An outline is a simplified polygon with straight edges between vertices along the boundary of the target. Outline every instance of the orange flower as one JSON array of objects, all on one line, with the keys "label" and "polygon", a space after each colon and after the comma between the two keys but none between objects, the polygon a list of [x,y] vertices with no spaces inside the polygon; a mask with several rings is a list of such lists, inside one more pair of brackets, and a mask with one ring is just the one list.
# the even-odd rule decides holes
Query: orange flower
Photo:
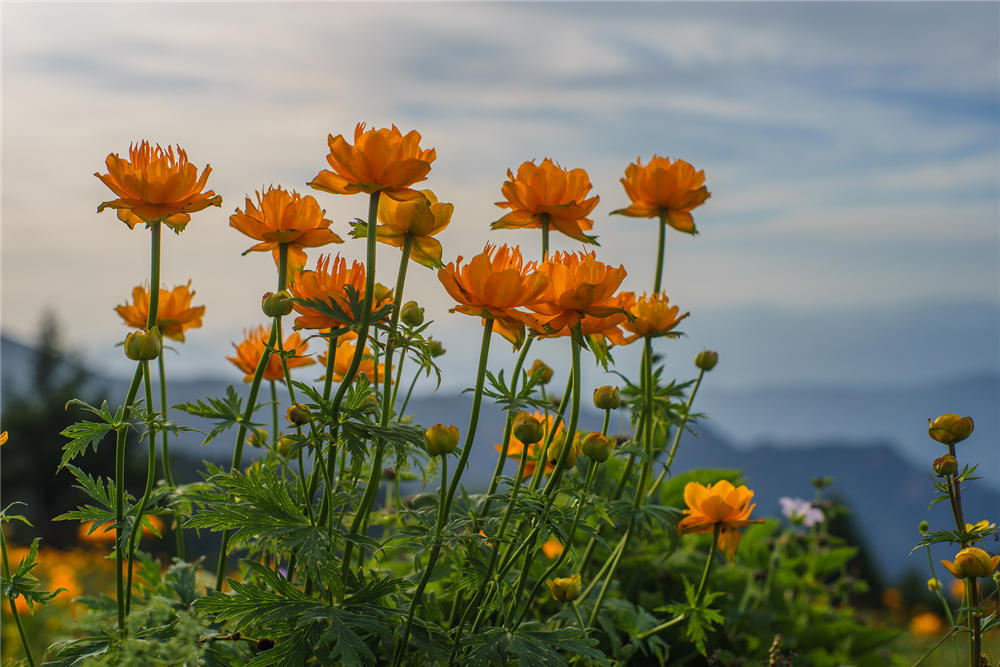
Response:
[{"label": "orange flower", "polygon": [[422,136],[416,131],[411,131],[404,136],[397,127],[365,130],[365,123],[358,123],[355,129],[354,146],[349,145],[342,135],[328,136],[329,154],[326,159],[333,171],[323,170],[308,184],[313,188],[335,194],[349,194],[381,192],[393,199],[404,201],[419,198],[421,193],[408,187],[416,183],[425,180],[436,157],[435,149],[423,150],[418,146]]},{"label": "orange flower", "polygon": [[130,146],[128,161],[115,154],[110,154],[106,161],[109,174],[94,174],[117,195],[119,199],[103,202],[98,208],[99,213],[106,208],[116,208],[118,217],[132,229],[140,222],[150,223],[161,221],[177,232],[182,231],[190,219],[190,213],[202,210],[209,206],[221,206],[222,198],[211,191],[203,192],[212,167],[206,166],[199,178],[196,166],[189,163],[186,152],[178,146],[176,157],[172,146],[165,150],[158,145],[152,148],[147,140],[139,144]]},{"label": "orange flower", "polygon": [[[343,380],[349,369],[356,350],[356,343],[350,342],[357,339],[357,334],[353,332],[347,332],[338,339],[332,372],[333,379],[338,382]],[[376,374],[374,358],[370,347],[366,345],[358,373],[367,377],[371,382],[377,382],[379,378],[384,378],[384,364],[379,364]],[[327,361],[327,354],[321,353],[318,359],[321,366],[326,367]]]},{"label": "orange flower", "polygon": [[557,538],[550,538],[543,544],[542,549],[543,553],[550,559],[554,559],[560,555],[564,549],[562,544]]},{"label": "orange flower", "polygon": [[490,228],[541,228],[543,222],[547,220],[551,226],[570,237],[586,243],[593,243],[595,238],[583,233],[592,228],[594,222],[587,217],[599,202],[599,197],[585,198],[592,187],[586,171],[579,168],[567,171],[559,166],[547,157],[539,166],[532,161],[521,163],[516,176],[508,169],[508,180],[502,185],[502,193],[508,199],[495,204],[502,208],[508,208],[512,211],[492,224]]},{"label": "orange flower", "polygon": [[910,633],[918,637],[937,637],[944,631],[945,625],[941,617],[934,613],[930,612],[923,612],[915,615],[911,620],[909,626]]},{"label": "orange flower", "polygon": [[[171,291],[159,289],[156,326],[158,326],[162,335],[181,342],[185,340],[184,332],[188,329],[201,327],[205,306],[191,307],[191,302],[195,292],[190,290],[191,280],[187,284],[174,287]],[[149,310],[150,290],[138,285],[132,290],[133,303],[116,306],[115,310],[122,318],[128,326],[138,329],[146,329]]]},{"label": "orange flower", "polygon": [[722,480],[714,484],[706,486],[696,482],[690,482],[685,486],[684,497],[689,509],[684,510],[685,516],[678,524],[678,533],[709,533],[714,531],[715,526],[720,526],[717,544],[729,561],[733,559],[741,538],[739,528],[755,523],[763,523],[762,519],[748,519],[755,505],[750,503],[754,493],[745,486],[735,487],[727,480]]},{"label": "orange flower", "polygon": [[632,292],[622,293],[620,304],[634,319],[622,322],[623,327],[634,334],[627,338],[627,342],[631,342],[639,338],[663,336],[675,328],[684,318],[688,317],[690,313],[679,314],[679,306],[671,306],[665,292],[651,295],[644,294],[637,300]]},{"label": "orange flower", "polygon": [[325,213],[313,196],[303,196],[296,192],[272,186],[265,193],[256,192],[257,206],[247,196],[244,211],[237,208],[230,218],[230,226],[261,242],[244,252],[272,250],[276,263],[279,259],[279,244],[288,244],[288,267],[290,273],[300,270],[306,264],[306,254],[303,248],[320,246],[330,243],[343,243],[342,239],[328,228],[332,222],[324,217]]},{"label": "orange flower", "polygon": [[410,257],[415,261],[431,268],[441,267],[442,247],[440,242],[432,237],[447,227],[450,222],[454,208],[452,204],[439,203],[433,192],[429,190],[421,190],[423,197],[399,203],[387,197],[379,201],[378,218],[381,223],[376,229],[376,237],[379,242],[398,247],[402,247],[406,238],[412,239],[411,253]]},{"label": "orange flower", "polygon": [[[532,416],[544,426],[544,434],[540,443],[535,443],[528,445],[528,451],[523,478],[532,476],[536,468],[541,444],[548,440],[548,432],[552,429],[556,417],[552,414],[544,415],[537,410]],[[507,457],[519,460],[524,449],[524,443],[512,434],[508,446]],[[546,459],[545,464],[544,474],[548,475],[555,470],[555,465]],[[563,431],[563,423],[561,419],[553,437]],[[502,444],[496,444],[495,449],[502,452]]]},{"label": "orange flower", "polygon": [[644,166],[639,158],[626,168],[625,177],[620,179],[632,203],[628,208],[616,210],[611,213],[634,217],[653,217],[663,214],[668,225],[680,231],[691,234],[697,233],[690,211],[704,203],[711,196],[704,185],[705,177],[704,171],[695,171],[693,166],[684,160],[678,159],[671,163],[668,157],[654,156],[649,164]]},{"label": "orange flower", "polygon": [[[116,538],[115,531],[113,522],[95,530],[92,530],[94,522],[82,522],[78,528],[77,535],[78,542],[95,545],[113,544]],[[149,514],[144,514],[144,518],[148,519],[149,523],[162,535],[164,527],[164,523],[158,516]],[[147,526],[143,526],[142,537],[154,537],[157,535]]]},{"label": "orange flower", "polygon": [[548,287],[540,300],[528,307],[539,314],[537,330],[541,333],[553,334],[577,324],[586,316],[601,318],[620,316],[619,323],[626,318],[613,296],[627,274],[623,265],[616,269],[596,260],[595,253],[557,253],[538,268],[549,277]]},{"label": "orange flower", "polygon": [[461,266],[462,257],[438,271],[438,278],[448,292],[459,304],[450,311],[493,319],[496,331],[516,345],[524,338],[524,324],[535,326],[535,321],[530,315],[516,309],[536,303],[545,291],[548,281],[544,273],[538,271],[534,262],[523,263],[519,248],[487,244],[483,253],[473,257],[467,265]]},{"label": "orange flower", "polygon": [[[325,304],[332,302],[349,317],[352,313],[347,287],[352,287],[359,301],[364,300],[366,277],[366,269],[363,263],[354,261],[348,270],[344,257],[336,256],[331,266],[331,257],[327,255],[318,258],[315,270],[306,270],[298,274],[290,290],[293,295],[300,299],[318,301]],[[317,329],[324,330],[352,325],[353,321],[336,318],[308,305],[294,303],[293,308],[301,315],[295,319],[294,328],[299,329]],[[380,299],[373,298],[372,310],[375,311],[391,301],[391,295]]]},{"label": "orange flower", "polygon": [[[244,380],[251,381],[255,373],[258,364],[266,349],[266,344],[269,337],[269,330],[263,326],[259,326],[245,334],[245,338],[239,345],[233,344],[236,351],[236,357],[226,357],[230,361],[246,374]],[[316,363],[313,359],[304,356],[307,350],[307,343],[301,339],[298,333],[293,333],[284,340],[283,349],[287,352],[292,352],[296,356],[287,358],[286,362],[289,369]],[[271,352],[262,377],[267,380],[284,380],[284,374],[280,356],[275,352]]]}]

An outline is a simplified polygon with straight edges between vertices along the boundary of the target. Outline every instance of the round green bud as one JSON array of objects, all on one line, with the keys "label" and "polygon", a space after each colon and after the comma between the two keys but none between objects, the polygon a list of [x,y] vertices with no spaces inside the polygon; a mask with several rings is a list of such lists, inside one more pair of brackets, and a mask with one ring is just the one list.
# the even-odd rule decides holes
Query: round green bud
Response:
[{"label": "round green bud", "polygon": [[537,443],[544,437],[544,427],[541,421],[525,411],[521,411],[514,418],[512,430],[514,436],[522,443],[526,445]]},{"label": "round green bud", "polygon": [[933,461],[932,468],[935,473],[940,476],[946,476],[954,474],[957,470],[958,466],[956,457],[949,454],[937,458]]},{"label": "round green bud", "polygon": [[278,440],[275,446],[277,453],[283,457],[287,457],[291,450],[294,441],[290,436],[283,435]]},{"label": "round green bud", "polygon": [[411,327],[416,327],[423,324],[425,318],[424,313],[424,309],[418,305],[415,301],[408,301],[402,308],[400,315],[400,319],[407,325]]},{"label": "round green bud", "polygon": [[300,426],[311,422],[312,416],[308,407],[299,403],[295,403],[290,406],[286,412],[286,417],[290,423]]},{"label": "round green bud", "polygon": [[432,456],[439,456],[453,452],[457,448],[459,437],[459,432],[456,426],[450,425],[437,424],[427,429],[424,435],[425,447],[428,453]]},{"label": "round green bud", "polygon": [[434,358],[444,355],[446,351],[441,342],[432,338],[428,338],[427,341],[428,351],[431,357]]},{"label": "round green bud", "polygon": [[265,315],[269,317],[280,317],[285,316],[291,313],[293,308],[292,295],[286,290],[282,290],[276,293],[266,292],[262,298],[262,309]]},{"label": "round green bud", "polygon": [[583,454],[589,458],[600,463],[606,462],[610,455],[612,448],[612,442],[601,434],[593,431],[584,437],[581,444]]},{"label": "round green bud", "polygon": [[711,371],[716,365],[718,361],[718,353],[710,350],[702,350],[695,356],[695,366],[700,369],[706,372]]},{"label": "round green bud", "polygon": [[596,408],[603,410],[617,409],[621,404],[621,394],[619,388],[608,385],[596,388],[593,395],[593,401]]},{"label": "round green bud", "polygon": [[553,370],[541,360],[535,360],[529,370],[529,376],[534,377],[537,379],[539,385],[545,385],[549,383],[553,376]]},{"label": "round green bud", "polygon": [[128,358],[137,361],[147,361],[158,358],[162,350],[162,338],[159,327],[155,326],[148,330],[130,332],[127,336],[124,343],[125,353]]}]

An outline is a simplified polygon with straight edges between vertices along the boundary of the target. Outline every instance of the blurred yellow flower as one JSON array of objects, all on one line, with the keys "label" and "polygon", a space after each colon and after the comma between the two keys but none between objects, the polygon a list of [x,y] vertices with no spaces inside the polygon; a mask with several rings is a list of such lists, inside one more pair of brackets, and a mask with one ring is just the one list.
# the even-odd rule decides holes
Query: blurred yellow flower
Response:
[{"label": "blurred yellow flower", "polygon": [[[186,284],[176,286],[170,291],[161,288],[159,292],[156,323],[162,335],[184,343],[186,330],[201,327],[205,306],[192,307],[191,302],[195,293],[190,287],[190,279]],[[128,326],[138,329],[146,329],[149,312],[150,289],[137,285],[132,292],[133,303],[116,306],[115,310]]]},{"label": "blurred yellow flower", "polygon": [[909,626],[910,633],[918,637],[935,637],[941,634],[945,627],[943,620],[937,614],[930,612],[924,612],[915,615],[911,620]]},{"label": "blurred yellow flower", "polygon": [[550,559],[554,559],[561,555],[564,549],[562,544],[557,538],[550,538],[542,545],[542,550],[546,557]]}]

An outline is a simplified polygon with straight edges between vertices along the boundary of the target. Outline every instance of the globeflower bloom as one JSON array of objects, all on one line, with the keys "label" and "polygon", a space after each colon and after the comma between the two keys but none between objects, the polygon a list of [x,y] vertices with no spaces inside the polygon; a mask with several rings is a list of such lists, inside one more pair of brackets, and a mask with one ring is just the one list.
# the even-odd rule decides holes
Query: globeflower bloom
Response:
[{"label": "globeflower bloom", "polygon": [[745,486],[735,487],[727,480],[722,480],[714,484],[704,485],[697,482],[690,482],[685,486],[684,498],[688,508],[684,510],[685,517],[678,523],[679,534],[692,533],[712,533],[717,525],[721,528],[716,543],[729,561],[733,560],[741,538],[739,528],[755,523],[763,523],[762,519],[750,519],[749,516],[755,506],[751,502],[754,492]]},{"label": "globeflower bloom", "polygon": [[[268,329],[262,326],[258,327],[245,333],[245,339],[239,344],[232,343],[236,351],[236,357],[227,357],[238,369],[245,373],[244,381],[249,381],[253,379],[257,366],[265,351],[269,333]],[[289,369],[309,365],[315,363],[313,359],[304,356],[307,350],[307,343],[301,339],[298,333],[293,333],[284,340],[283,350],[296,355],[285,359]],[[264,370],[263,379],[276,381],[285,379],[280,355],[276,352],[271,352]]]},{"label": "globeflower bloom", "polygon": [[439,241],[432,237],[448,226],[454,211],[453,205],[449,203],[440,203],[432,191],[423,189],[420,193],[423,197],[401,202],[388,198],[380,199],[377,217],[380,223],[376,228],[376,240],[396,247],[402,247],[407,238],[411,239],[410,257],[415,261],[430,268],[441,267],[442,247]]},{"label": "globeflower bloom", "polygon": [[527,307],[538,314],[536,330],[543,334],[553,334],[572,327],[588,316],[601,319],[615,317],[619,323],[627,319],[621,307],[614,299],[614,294],[627,274],[623,265],[616,269],[596,260],[595,253],[568,253],[556,252],[552,258],[542,263],[538,269],[548,277],[548,285],[540,299]]},{"label": "globeflower bloom", "polygon": [[621,181],[632,203],[629,207],[611,212],[631,217],[649,217],[663,216],[665,223],[679,231],[691,234],[697,233],[690,211],[704,203],[711,196],[704,184],[705,178],[704,171],[696,171],[692,165],[679,158],[672,163],[668,157],[654,156],[648,165],[642,165],[640,157],[626,168],[625,176]]},{"label": "globeflower bloom", "polygon": [[637,300],[634,294],[629,292],[622,295],[622,299],[619,303],[631,317],[622,322],[621,326],[634,334],[626,339],[629,343],[639,338],[662,336],[668,334],[684,319],[689,316],[689,311],[681,314],[677,305],[671,306],[665,292],[649,295],[645,293]]},{"label": "globeflower bloom", "polygon": [[353,146],[346,141],[342,135],[328,137],[329,152],[327,161],[332,170],[322,170],[309,184],[312,188],[335,194],[349,194],[381,192],[393,199],[403,201],[420,198],[421,194],[409,186],[426,179],[436,155],[435,149],[422,150],[420,146],[421,135],[415,130],[403,135],[397,127],[366,130],[365,123],[357,123],[355,130]]},{"label": "globeflower bloom", "polygon": [[121,158],[118,154],[109,154],[106,160],[107,174],[94,173],[119,198],[101,203],[98,208],[98,214],[107,208],[116,209],[118,218],[132,229],[141,221],[148,225],[160,221],[180,233],[191,219],[189,214],[213,206],[221,206],[222,198],[210,190],[204,191],[212,167],[206,166],[199,177],[197,168],[188,162],[187,153],[178,146],[176,156],[173,147],[151,146],[147,140],[130,146],[128,159]]},{"label": "globeflower bloom", "polygon": [[[156,326],[158,326],[162,335],[184,343],[186,330],[201,327],[205,306],[192,307],[191,302],[195,293],[190,287],[190,280],[184,285],[179,285],[170,290],[159,289]],[[150,290],[141,286],[135,286],[132,292],[132,304],[117,305],[115,309],[129,327],[145,330],[148,319],[150,300]]]},{"label": "globeflower bloom", "polygon": [[[336,256],[331,264],[331,256],[319,256],[315,270],[307,270],[299,273],[290,289],[291,293],[299,299],[316,301],[325,304],[333,304],[343,311],[345,317],[338,317],[322,312],[317,308],[296,302],[292,307],[301,315],[295,319],[294,328],[299,329],[327,329],[348,326],[354,323],[351,319],[345,319],[353,314],[347,288],[351,286],[360,303],[365,297],[366,269],[363,263],[356,261],[348,269],[345,258]],[[373,298],[372,308],[373,312],[392,300],[391,296],[385,296],[381,299]]]},{"label": "globeflower bloom", "polygon": [[988,577],[995,571],[1000,563],[1000,556],[991,556],[981,548],[975,547],[967,547],[958,552],[953,562],[945,560],[941,561],[942,565],[955,577],[959,579],[983,577]]},{"label": "globeflower bloom", "polygon": [[247,197],[243,211],[238,208],[230,217],[230,226],[260,242],[243,253],[272,250],[276,264],[279,260],[280,244],[288,244],[288,272],[297,271],[304,267],[307,259],[304,248],[321,246],[330,243],[343,243],[342,239],[328,228],[332,222],[324,217],[325,213],[314,197],[272,186],[263,193],[256,192],[256,205]]},{"label": "globeflower bloom", "polygon": [[521,307],[530,306],[540,299],[548,283],[546,275],[538,270],[534,262],[524,263],[519,248],[487,244],[484,252],[474,257],[465,266],[461,265],[462,257],[438,270],[438,278],[452,298],[460,303],[450,311],[493,319],[495,330],[516,345],[524,338],[524,324],[535,325],[534,320],[529,314],[516,310]]},{"label": "globeflower bloom", "polygon": [[931,438],[943,444],[953,445],[969,437],[973,431],[974,425],[971,417],[964,417],[951,413],[945,413],[933,420],[928,419],[929,425],[928,433]]},{"label": "globeflower bloom", "polygon": [[599,201],[599,196],[586,198],[592,186],[585,170],[579,168],[570,170],[563,169],[547,157],[539,166],[532,161],[526,161],[519,166],[516,178],[508,169],[508,180],[502,185],[502,193],[507,200],[495,203],[498,207],[511,209],[511,212],[492,224],[490,228],[541,228],[545,222],[570,237],[585,243],[593,243],[595,238],[584,233],[592,228],[593,222],[588,217]]}]

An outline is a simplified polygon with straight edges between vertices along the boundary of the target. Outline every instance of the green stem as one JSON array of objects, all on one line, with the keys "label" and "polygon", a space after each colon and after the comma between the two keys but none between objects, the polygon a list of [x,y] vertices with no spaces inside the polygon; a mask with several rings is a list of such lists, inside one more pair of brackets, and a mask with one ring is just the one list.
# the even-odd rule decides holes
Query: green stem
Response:
[{"label": "green stem", "polygon": [[654,278],[654,293],[659,293],[661,289],[662,278],[662,274],[664,262],[665,240],[667,212],[665,209],[661,209],[659,217],[660,222],[659,227],[658,250],[657,255],[656,272]]},{"label": "green stem", "polygon": [[686,403],[683,416],[680,424],[676,429],[675,435],[668,456],[668,458],[661,473],[650,489],[648,496],[653,497],[667,474],[669,473],[683,432],[689,417],[692,404],[700,385],[705,372],[702,368],[699,372],[698,377]]},{"label": "green stem", "polygon": [[969,591],[970,600],[969,619],[972,627],[971,656],[971,667],[979,667],[982,663],[980,658],[982,653],[981,648],[982,639],[978,589],[978,579],[975,577],[970,577],[966,579],[966,587]]},{"label": "green stem", "polygon": [[[382,396],[382,411],[380,425],[383,429],[387,427],[391,417],[391,396],[392,362],[395,338],[402,306],[402,297],[413,238],[407,235],[404,240],[395,289],[393,293],[393,307],[388,335],[386,339],[384,381]],[[345,579],[350,567],[352,543],[351,538],[357,536],[367,522],[369,513],[381,484],[382,476],[382,463],[385,445],[384,439],[379,438],[376,443],[375,454],[370,473],[361,502],[351,524],[349,538],[346,544],[342,569]],[[377,374],[378,363],[377,359],[374,367]]]},{"label": "green stem", "polygon": [[623,535],[612,550],[604,564],[581,593],[576,603],[585,599],[616,560],[625,544],[626,536]]},{"label": "green stem", "polygon": [[717,522],[714,526],[711,544],[702,577],[697,590],[693,606],[697,607],[700,603],[706,590],[706,586],[712,566],[722,524]]},{"label": "green stem", "polygon": [[919,659],[914,663],[912,667],[918,667],[926,661],[940,646],[957,632],[957,628],[952,628],[937,642]]},{"label": "green stem", "polygon": [[[630,520],[627,528],[620,541],[617,553],[611,561],[605,578],[597,599],[589,617],[587,627],[592,627],[596,620],[613,578],[614,572],[616,571],[634,528],[635,520]],[[597,582],[600,577],[595,577],[593,583]],[[579,599],[583,599],[582,595]],[[589,593],[590,587],[587,590]]]},{"label": "green stem", "polygon": [[[125,598],[123,550],[123,540],[125,493],[124,483],[125,461],[125,447],[128,426],[123,425],[117,430],[116,437],[115,469],[116,505],[116,535],[115,550],[116,596],[119,630],[124,636],[125,628]],[[138,363],[125,400],[123,415],[123,421],[128,419],[133,404],[143,375],[143,364]]]},{"label": "green stem", "polygon": [[[11,594],[8,598],[10,610],[15,622],[28,662],[31,667],[35,667],[35,662],[30,649],[15,602],[15,596]],[[2,529],[0,529],[0,548],[2,555],[3,575],[6,580],[11,581],[11,574],[8,557],[5,538]]]},{"label": "green stem", "polygon": [[[176,488],[172,472],[172,466],[169,448],[167,430],[162,430],[161,435],[161,459],[165,481],[170,489],[175,490]],[[161,352],[158,358],[159,384],[161,404],[161,411],[163,418],[167,420],[168,404],[165,374],[164,353]],[[183,516],[182,512],[176,512],[175,517],[176,526],[175,533],[177,558],[185,560],[185,550],[184,535],[182,526]]]},{"label": "green stem", "polygon": [[400,414],[404,414],[407,406],[412,395],[415,384],[419,377],[421,371],[419,369],[414,375],[409,386],[408,391],[400,408],[399,411]]},{"label": "green stem", "polygon": [[548,260],[549,250],[549,245],[550,223],[548,214],[542,214],[541,228],[542,232],[542,257],[543,261]]},{"label": "green stem", "polygon": [[[247,425],[252,418],[262,378],[271,356],[276,348],[276,341],[280,325],[280,317],[275,317],[272,321],[268,340],[254,373],[249,392],[245,409],[241,419],[236,438],[231,466],[231,471],[236,472],[241,470],[242,464],[242,454],[246,439]],[[216,591],[221,591],[224,578],[227,559],[227,549],[231,531],[223,530],[216,575]],[[287,244],[279,244],[278,293],[285,288],[287,273]]]},{"label": "green stem", "polygon": [[434,544],[426,567],[411,601],[403,635],[398,645],[393,665],[399,665],[407,649],[413,617],[424,590],[432,574],[442,546],[442,535],[461,476],[468,462],[476,432],[483,393],[490,339],[493,327],[493,319],[485,319],[476,384],[471,414],[465,440],[459,460],[446,496],[443,497],[443,506],[439,508],[438,520],[435,527]]},{"label": "green stem", "polygon": [[[279,402],[278,400],[276,382],[275,380],[269,380],[272,409],[272,436],[274,444],[279,440],[280,434]],[[280,333],[278,337],[280,340]]]},{"label": "green stem", "polygon": [[135,518],[128,542],[127,553],[127,577],[125,610],[126,616],[130,611],[132,591],[131,585],[132,581],[134,554],[137,538],[142,532],[142,523],[143,515],[151,494],[155,478],[156,458],[156,434],[153,424],[156,414],[153,402],[153,398],[148,361],[142,361],[144,386],[147,409],[147,426],[149,441],[148,449],[147,476],[144,493],[138,504]]},{"label": "green stem", "polygon": [[662,630],[666,629],[682,621],[687,616],[683,613],[663,623],[643,632],[637,634],[636,639],[643,639]]}]

